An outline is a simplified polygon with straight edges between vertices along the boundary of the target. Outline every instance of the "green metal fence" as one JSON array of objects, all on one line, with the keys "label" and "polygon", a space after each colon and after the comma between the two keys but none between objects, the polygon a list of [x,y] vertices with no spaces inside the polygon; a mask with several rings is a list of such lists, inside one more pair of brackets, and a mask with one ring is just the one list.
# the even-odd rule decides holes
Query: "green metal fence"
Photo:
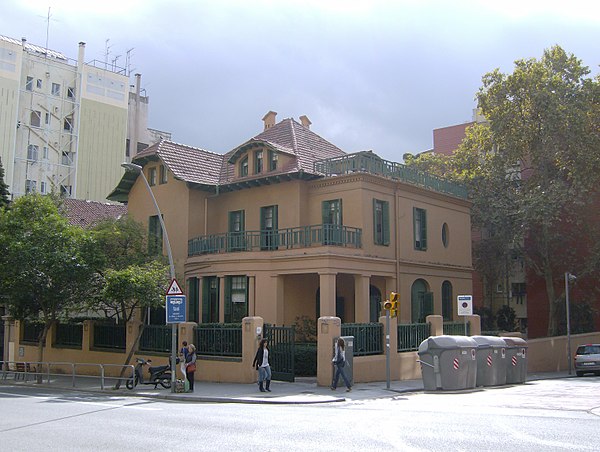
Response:
[{"label": "green metal fence", "polygon": [[354,323],[350,324],[341,324],[341,336],[354,336],[354,356],[362,356],[382,354],[384,352],[383,345],[383,324],[379,323]]},{"label": "green metal fence", "polygon": [[234,357],[242,357],[242,328],[241,324],[200,324],[195,329],[196,344],[197,354],[202,355]]},{"label": "green metal fence", "polygon": [[44,325],[40,323],[36,323],[24,321],[22,325],[22,335],[21,342],[28,343],[37,344],[39,340],[39,336],[43,329]]},{"label": "green metal fence", "polygon": [[172,347],[172,325],[146,325],[143,329],[139,347],[141,351],[160,352],[170,352]]},{"label": "green metal fence", "polygon": [[93,328],[94,333],[93,336],[93,344],[95,348],[100,348],[121,350],[125,350],[126,346],[126,331],[124,325],[94,323]]},{"label": "green metal fence", "polygon": [[443,322],[443,333],[446,335],[461,335],[470,336],[470,322],[466,322],[466,332],[465,329],[465,322]]},{"label": "green metal fence", "polygon": [[414,324],[398,324],[397,328],[398,336],[398,344],[397,351],[400,352],[412,351],[417,350],[422,341],[429,337],[431,334],[431,323],[416,323]]},{"label": "green metal fence", "polygon": [[74,323],[59,323],[56,327],[54,345],[60,347],[66,347],[81,348],[82,344],[83,336],[83,325]]},{"label": "green metal fence", "polygon": [[243,251],[270,251],[280,249],[291,249],[325,245],[358,248],[362,248],[362,229],[339,225],[322,224],[281,229],[274,231],[270,230],[248,231],[208,235],[194,238],[188,241],[188,256],[216,253]]}]

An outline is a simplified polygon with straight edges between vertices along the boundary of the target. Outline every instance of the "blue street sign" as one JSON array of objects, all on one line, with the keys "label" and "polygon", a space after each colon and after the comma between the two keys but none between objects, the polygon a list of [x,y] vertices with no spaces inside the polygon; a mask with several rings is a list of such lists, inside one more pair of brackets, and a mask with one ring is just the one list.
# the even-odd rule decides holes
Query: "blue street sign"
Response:
[{"label": "blue street sign", "polygon": [[167,295],[166,298],[166,323],[182,323],[186,321],[186,295]]}]

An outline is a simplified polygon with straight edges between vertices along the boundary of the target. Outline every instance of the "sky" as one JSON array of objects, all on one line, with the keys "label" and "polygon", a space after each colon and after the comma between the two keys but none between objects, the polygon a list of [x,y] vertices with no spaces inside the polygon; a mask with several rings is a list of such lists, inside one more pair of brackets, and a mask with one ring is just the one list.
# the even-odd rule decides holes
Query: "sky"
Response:
[{"label": "sky", "polygon": [[149,127],[171,132],[173,141],[224,154],[264,130],[262,118],[270,109],[278,113],[277,120],[305,115],[312,121],[312,130],[348,153],[371,149],[385,159],[401,162],[403,153],[416,153],[433,148],[433,129],[469,122],[476,106],[475,97],[484,74],[498,68],[505,73],[512,73],[515,59],[540,58],[545,50],[557,44],[576,56],[597,76],[600,62],[600,4],[597,0],[547,1],[411,0],[118,0],[4,0],[0,20],[0,34],[52,49],[76,60],[80,40],[86,43],[86,62],[94,59],[124,66],[130,49],[129,70],[142,75],[142,87],[150,98]]}]

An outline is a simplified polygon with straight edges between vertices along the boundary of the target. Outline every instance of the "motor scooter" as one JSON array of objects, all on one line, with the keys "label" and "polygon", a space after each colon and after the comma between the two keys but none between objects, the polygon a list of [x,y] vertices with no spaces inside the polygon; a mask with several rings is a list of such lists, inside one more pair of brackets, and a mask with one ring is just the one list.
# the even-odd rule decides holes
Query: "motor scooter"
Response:
[{"label": "motor scooter", "polygon": [[[146,360],[142,358],[136,358],[136,364],[134,373],[135,375],[134,379],[129,379],[125,382],[128,389],[132,389],[139,384],[143,384],[154,385],[155,390],[159,384],[164,388],[171,388],[171,367],[170,363],[166,365],[150,367],[151,359]],[[149,379],[145,380],[143,371],[145,366],[148,366],[149,375]]]}]

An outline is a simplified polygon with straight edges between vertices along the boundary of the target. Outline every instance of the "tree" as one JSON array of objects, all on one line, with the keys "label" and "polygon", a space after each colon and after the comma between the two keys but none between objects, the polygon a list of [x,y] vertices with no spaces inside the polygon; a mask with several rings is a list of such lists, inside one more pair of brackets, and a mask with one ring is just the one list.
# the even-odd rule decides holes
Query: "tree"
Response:
[{"label": "tree", "polygon": [[[586,250],[565,244],[578,244],[580,237],[598,237],[598,222],[590,215],[598,210],[596,204],[600,198],[597,190],[600,172],[600,78],[592,79],[587,68],[574,56],[557,46],[545,51],[540,59],[516,60],[513,74],[503,74],[497,69],[483,76],[483,85],[477,94],[478,106],[488,123],[474,125],[467,130],[466,137],[450,161],[441,167],[447,177],[467,184],[472,202],[472,225],[485,234],[475,250],[474,266],[487,278],[497,277],[511,257],[523,257],[526,263],[544,282],[549,307],[548,336],[558,333],[557,310],[561,297],[556,291],[566,270],[591,275],[600,269],[597,247]],[[423,161],[440,169],[439,162]]]},{"label": "tree", "polygon": [[573,56],[557,46],[544,52],[540,60],[530,59],[516,61],[513,73],[507,76],[496,70],[483,76],[483,85],[478,94],[478,106],[490,124],[474,126],[457,152],[456,164],[472,174],[479,174],[471,180],[480,179],[474,194],[474,222],[490,230],[493,236],[501,233],[511,252],[518,250],[526,259],[528,266],[544,280],[549,304],[548,335],[554,335],[558,332],[557,305],[561,302],[554,290],[567,268],[573,268],[575,257],[573,248],[564,245],[570,239],[575,240],[587,217],[580,212],[590,208],[599,178],[600,161],[598,123],[598,83],[588,77],[589,69]]},{"label": "tree", "polygon": [[67,219],[60,215],[57,207],[51,197],[37,194],[29,194],[19,198],[11,204],[11,210],[4,208],[0,211],[0,289],[5,296],[5,300],[11,314],[18,320],[26,320],[43,324],[43,328],[38,339],[38,361],[43,361],[43,345],[51,325],[59,320],[68,318],[73,311],[80,311],[81,301],[86,299],[97,289],[95,274],[95,259],[91,249],[91,238],[85,231],[68,223]]},{"label": "tree", "polygon": [[[98,253],[103,258],[97,269],[102,282],[102,288],[99,297],[89,300],[89,309],[99,312],[103,312],[106,317],[113,318],[118,322],[126,323],[132,320],[137,312],[141,321],[137,336],[127,354],[124,364],[129,364],[137,348],[144,329],[148,309],[164,306],[166,292],[169,280],[169,269],[165,262],[148,253],[147,240],[144,228],[132,219],[126,217],[117,220],[109,219],[98,224],[91,230]],[[123,367],[120,377],[124,375],[125,367]],[[119,379],[116,388],[120,386]]]},{"label": "tree", "polygon": [[8,206],[10,202],[10,194],[8,189],[8,185],[6,184],[4,179],[5,175],[4,170],[1,159],[0,160],[0,208]]}]

